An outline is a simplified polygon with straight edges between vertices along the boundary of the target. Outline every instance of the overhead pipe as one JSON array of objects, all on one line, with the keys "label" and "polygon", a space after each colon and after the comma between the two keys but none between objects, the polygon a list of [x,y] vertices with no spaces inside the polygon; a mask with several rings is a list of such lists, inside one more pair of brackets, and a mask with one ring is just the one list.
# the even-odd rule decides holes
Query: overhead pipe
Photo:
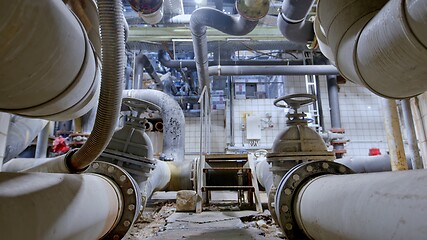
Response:
[{"label": "overhead pipe", "polygon": [[128,0],[133,10],[137,12],[140,18],[141,17],[146,23],[151,24],[156,24],[160,22],[162,20],[163,16],[163,0]]},{"label": "overhead pipe", "polygon": [[102,51],[103,63],[101,89],[95,122],[91,135],[86,142],[80,149],[69,152],[65,155],[52,159],[26,170],[29,172],[82,172],[94,161],[99,157],[110,141],[116,127],[119,115],[121,104],[121,97],[124,78],[124,70],[125,66],[124,61],[125,48],[124,37],[122,2],[116,1],[98,0],[98,6],[100,19]]},{"label": "overhead pipe", "polygon": [[400,124],[397,109],[396,101],[389,99],[383,99],[383,111],[384,123],[387,139],[389,154],[390,154],[392,171],[407,170],[408,168],[407,164],[406,159],[402,136],[400,128]]},{"label": "overhead pipe", "polygon": [[8,135],[6,141],[6,147],[4,155],[4,161],[5,163],[11,159],[16,157],[29,146],[32,142],[43,129],[48,125],[48,121],[39,119],[30,119],[19,116],[13,115],[10,120]]},{"label": "overhead pipe", "polygon": [[[0,111],[12,113],[23,116],[53,120],[67,120],[76,118],[87,112],[95,105],[99,89],[100,65],[84,28],[81,23],[62,1],[43,0],[35,2],[21,0],[12,4],[3,1],[0,5],[0,15],[2,24],[0,28],[0,50],[2,57],[0,61],[0,76],[2,88],[0,90]],[[14,30],[18,24],[20,30]],[[42,11],[44,14],[34,14]],[[12,16],[12,12],[18,14]]]},{"label": "overhead pipe", "polygon": [[293,66],[259,66],[255,67],[251,66],[212,66],[208,68],[209,74],[211,76],[221,75],[225,76],[244,75],[330,75],[339,74],[338,70],[334,66],[330,65],[297,65]]},{"label": "overhead pipe", "polygon": [[427,224],[424,220],[427,213],[426,201],[427,195],[427,187],[425,183],[427,175],[425,170],[390,172],[362,174],[347,174],[351,172],[343,166],[335,163],[322,162],[318,163],[314,162],[306,164],[302,164],[287,173],[280,184],[276,197],[276,211],[280,218],[280,224],[288,239],[313,239],[320,240],[341,239],[345,240],[350,239],[426,239],[427,235],[425,231]]},{"label": "overhead pipe", "polygon": [[310,11],[315,0],[300,1],[298,0],[283,0],[279,15],[277,19],[277,23],[278,27],[281,32],[288,40],[300,43],[306,43],[314,40],[313,22],[306,20],[306,18]]},{"label": "overhead pipe", "polygon": [[22,173],[0,172],[0,197],[1,201],[0,210],[0,223],[2,227],[2,236],[8,239],[117,239],[122,239],[132,225],[138,215],[141,205],[139,190],[129,175],[120,168],[114,165],[100,162],[94,162],[85,174],[35,173]]},{"label": "overhead pipe", "polygon": [[408,144],[408,147],[410,151],[410,157],[412,165],[414,169],[423,169],[423,165],[420,154],[418,146],[418,144],[416,136],[414,123],[412,115],[411,107],[409,99],[403,99],[402,101],[401,99],[401,104],[403,119],[404,126],[406,131],[406,136]]},{"label": "overhead pipe", "polygon": [[[210,84],[208,70],[208,52],[206,31],[208,26],[230,35],[245,35],[252,31],[257,25],[258,21],[251,18],[251,20],[245,18],[240,15],[238,16],[234,16],[228,15],[216,9],[203,7],[195,10],[192,14],[190,20],[190,28],[192,33],[193,45],[197,70],[199,81],[199,94],[206,85],[209,94]],[[265,7],[268,9],[268,0],[263,9],[258,9],[261,13]],[[258,6],[258,2],[262,0],[253,1],[254,4]],[[257,16],[261,18],[262,16]]]},{"label": "overhead pipe", "polygon": [[[303,64],[303,60],[297,59],[292,59],[288,60],[235,60],[237,61],[229,60],[218,60],[208,61],[208,66],[212,66],[219,65],[223,66],[238,65],[257,65],[255,66],[262,65],[294,65]],[[168,54],[164,50],[160,50],[158,56],[160,63],[165,66],[171,68],[175,68],[179,69],[184,68],[196,69],[196,62],[193,60],[171,60]]]},{"label": "overhead pipe", "polygon": [[[163,89],[163,84],[156,72],[150,61],[146,55],[142,53],[140,53],[135,59],[135,72],[134,81],[142,81],[143,71],[144,68],[150,76],[154,81],[156,85],[156,88],[160,90]],[[142,86],[141,82],[138,86]]]},{"label": "overhead pipe", "polygon": [[[427,83],[421,79],[427,75],[427,70],[424,66],[427,59],[427,35],[424,31],[427,27],[427,4],[422,0],[412,0],[408,1],[400,0],[383,0],[375,1],[363,0],[359,1],[351,0],[323,0],[318,2],[317,11],[317,16],[335,60],[337,67],[345,78],[366,87],[376,94],[388,98],[408,98],[426,91]],[[317,29],[316,34],[324,34]]]}]

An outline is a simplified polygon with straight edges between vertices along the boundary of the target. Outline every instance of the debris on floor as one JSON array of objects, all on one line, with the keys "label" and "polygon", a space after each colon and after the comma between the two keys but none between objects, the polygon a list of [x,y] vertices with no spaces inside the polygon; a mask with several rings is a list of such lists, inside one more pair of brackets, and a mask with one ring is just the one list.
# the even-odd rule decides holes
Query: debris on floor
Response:
[{"label": "debris on floor", "polygon": [[278,239],[284,239],[284,236],[277,225],[275,225],[268,210],[261,213],[254,211],[243,210],[237,211],[236,206],[229,206],[228,208],[216,206],[212,206],[205,210],[200,214],[184,212],[176,212],[176,204],[170,201],[165,201],[161,202],[156,202],[148,205],[143,213],[136,222],[125,239],[152,239],[156,240],[161,239],[167,240],[180,239]]}]

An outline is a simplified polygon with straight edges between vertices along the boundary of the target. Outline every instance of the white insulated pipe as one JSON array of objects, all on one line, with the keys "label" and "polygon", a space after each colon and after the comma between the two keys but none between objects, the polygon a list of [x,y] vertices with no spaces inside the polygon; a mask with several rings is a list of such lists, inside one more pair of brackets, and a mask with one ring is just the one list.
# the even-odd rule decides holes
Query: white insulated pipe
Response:
[{"label": "white insulated pipe", "polygon": [[120,217],[122,210],[122,194],[114,182],[98,174],[83,174],[79,175],[63,174],[31,173],[0,173],[0,218],[1,234],[3,238],[12,240],[33,239],[100,239],[112,229]]},{"label": "white insulated pipe", "polygon": [[391,164],[392,171],[408,170],[408,166],[407,164],[406,157],[404,149],[402,136],[400,128],[400,124],[397,109],[396,101],[391,99],[383,99],[383,111],[384,123],[386,134]]},{"label": "white insulated pipe", "polygon": [[427,68],[424,67],[427,60],[427,35],[424,31],[427,27],[427,3],[423,0],[379,0],[375,1],[365,0],[320,0],[318,4],[318,18],[321,28],[315,28],[316,34],[320,36],[321,42],[325,42],[319,29],[323,29],[329,47],[333,53],[337,67],[343,76],[352,81],[363,85],[378,95],[389,98],[408,98],[424,92],[427,88],[427,82],[423,80],[427,74]]},{"label": "white insulated pipe", "polygon": [[408,154],[411,160],[412,168],[415,169],[423,169],[423,165],[420,154],[415,130],[414,121],[412,115],[410,99],[402,99],[401,102],[403,120],[406,133],[406,137],[408,144],[409,154]]},{"label": "white insulated pipe", "polygon": [[81,23],[62,1],[48,0],[33,1],[19,0],[12,3],[5,1],[0,1],[0,53],[1,57],[0,62],[0,110],[24,116],[56,120],[66,120],[78,117],[90,110],[96,103],[99,85],[99,65],[90,42]]},{"label": "white insulated pipe", "polygon": [[295,215],[299,226],[310,239],[323,240],[339,239],[344,240],[363,240],[372,239],[379,240],[402,239],[427,239],[427,223],[425,219],[427,212],[426,202],[427,196],[427,172],[423,170],[343,175],[324,175],[313,179],[306,183],[298,193],[295,203]]}]

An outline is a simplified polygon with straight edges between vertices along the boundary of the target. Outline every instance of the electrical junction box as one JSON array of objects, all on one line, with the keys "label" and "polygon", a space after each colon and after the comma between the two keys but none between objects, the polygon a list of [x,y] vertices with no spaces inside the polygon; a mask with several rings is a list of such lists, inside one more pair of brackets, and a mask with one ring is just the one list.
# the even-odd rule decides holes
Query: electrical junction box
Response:
[{"label": "electrical junction box", "polygon": [[246,114],[246,139],[251,140],[260,140],[261,138],[261,120],[259,116],[252,114]]}]

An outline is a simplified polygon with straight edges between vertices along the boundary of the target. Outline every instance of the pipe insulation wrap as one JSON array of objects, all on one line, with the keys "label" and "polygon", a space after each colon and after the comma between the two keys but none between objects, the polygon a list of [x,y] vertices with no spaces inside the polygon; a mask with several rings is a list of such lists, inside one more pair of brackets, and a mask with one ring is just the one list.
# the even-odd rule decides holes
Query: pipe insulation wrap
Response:
[{"label": "pipe insulation wrap", "polygon": [[92,105],[96,102],[87,99],[93,99],[96,91],[97,77],[97,63],[96,58],[83,26],[80,22],[61,1],[46,0],[36,1],[28,1],[20,0],[12,4],[5,2],[0,3],[0,36],[0,55],[4,56],[0,60],[0,76],[2,88],[0,90],[0,110],[31,117],[38,117],[53,120],[73,119],[85,113],[82,109],[86,106],[88,100]]},{"label": "pipe insulation wrap", "polygon": [[98,6],[100,19],[102,51],[102,59],[103,63],[101,89],[96,117],[94,127],[90,136],[84,145],[76,152],[67,158],[67,164],[71,171],[80,171],[85,169],[92,162],[98,158],[110,141],[116,127],[119,115],[121,104],[122,84],[124,80],[124,73],[125,65],[124,61],[125,47],[124,37],[123,18],[122,2],[118,1],[98,0]]},{"label": "pipe insulation wrap", "polygon": [[[376,1],[362,0],[321,0],[318,4],[318,19],[327,41],[319,33],[318,37],[323,44],[327,44],[333,53],[335,62],[342,75],[351,81],[364,85],[376,94],[389,98],[408,98],[424,92],[427,88],[427,82],[422,81],[427,74],[427,70],[424,66],[427,59],[427,34],[425,30],[427,26],[427,3],[422,0],[380,0]],[[326,55],[330,55],[328,48],[324,48]],[[320,32],[317,28],[316,33]]]},{"label": "pipe insulation wrap", "polygon": [[202,7],[195,10],[192,14],[190,20],[190,28],[192,33],[193,45],[198,76],[199,80],[199,93],[206,86],[209,90],[210,82],[208,68],[208,52],[206,31],[208,26],[216,29],[226,34],[240,36],[245,35],[252,31],[257,25],[258,21],[250,21],[239,15],[235,16],[228,15],[218,10],[211,8]]},{"label": "pipe insulation wrap", "polygon": [[[404,0],[390,0],[384,7],[366,26],[360,35],[354,57],[357,59],[356,65],[360,78],[372,89],[381,95],[390,98],[406,98],[414,96],[424,92],[427,88],[427,82],[424,81],[427,74],[427,69],[425,66],[427,59],[427,47],[422,44],[412,30],[408,23],[407,14]],[[427,8],[423,8],[424,15],[427,15]],[[427,27],[424,24],[423,33]]]},{"label": "pipe insulation wrap", "polygon": [[378,240],[401,239],[427,239],[425,215],[427,214],[426,202],[427,196],[427,175],[425,170],[406,171],[362,174],[338,175],[325,175],[315,178],[304,185],[297,195],[295,203],[296,209],[295,213],[299,227],[304,229],[307,235],[316,240],[346,239],[374,239]]},{"label": "pipe insulation wrap", "polygon": [[114,226],[121,213],[122,198],[120,191],[113,182],[97,174],[83,174],[79,175],[67,174],[23,173],[9,173],[1,172],[0,177],[0,222],[2,229],[2,236],[10,240],[30,239],[100,239]]}]

